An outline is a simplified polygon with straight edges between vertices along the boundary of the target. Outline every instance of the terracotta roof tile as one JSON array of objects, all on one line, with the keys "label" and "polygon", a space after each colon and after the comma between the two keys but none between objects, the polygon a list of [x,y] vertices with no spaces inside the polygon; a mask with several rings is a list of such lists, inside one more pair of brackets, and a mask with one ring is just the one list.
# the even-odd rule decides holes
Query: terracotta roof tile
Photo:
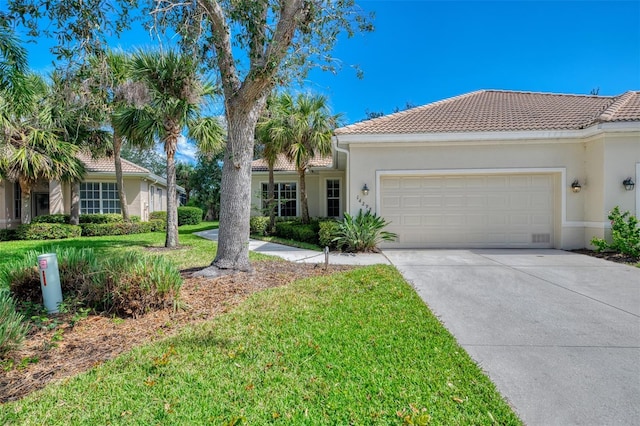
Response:
[{"label": "terracotta roof tile", "polygon": [[560,130],[573,130],[582,129],[602,121],[640,121],[640,92],[630,91],[618,96],[598,96],[488,90],[482,90],[447,99],[419,107],[343,127],[335,130],[335,135],[364,134],[431,133],[501,131]]},{"label": "terracotta roof tile", "polygon": [[[278,157],[274,166],[274,171],[296,171],[295,164],[289,161],[284,154],[280,154]],[[331,167],[333,163],[333,160],[331,156],[324,157],[317,155],[310,162],[309,167]],[[252,162],[252,171],[268,171],[268,163],[263,159],[259,159]]]},{"label": "terracotta roof tile", "polygon": [[[80,153],[78,157],[85,165],[87,172],[115,173],[115,167],[113,158],[93,158],[89,155]],[[122,158],[122,165],[123,173],[140,174],[150,174],[149,170]]]}]

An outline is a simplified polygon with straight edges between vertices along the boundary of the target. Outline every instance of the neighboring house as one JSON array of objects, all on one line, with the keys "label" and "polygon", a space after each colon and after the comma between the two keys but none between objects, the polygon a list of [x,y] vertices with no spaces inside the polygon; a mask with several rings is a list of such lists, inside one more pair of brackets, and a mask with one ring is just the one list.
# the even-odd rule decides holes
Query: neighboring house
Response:
[{"label": "neighboring house", "polygon": [[[570,249],[587,247],[592,237],[604,237],[610,229],[607,213],[617,205],[637,216],[640,212],[640,185],[629,185],[640,181],[640,92],[630,91],[618,96],[595,96],[483,90],[336,129],[334,133],[334,155],[329,166],[311,171],[317,175],[312,216],[327,216],[325,209],[329,193],[326,174],[339,183],[340,209],[355,214],[360,209],[369,209],[391,222],[386,229],[398,234],[398,240],[383,247],[426,248],[555,248]],[[254,164],[253,188],[258,205],[266,174],[258,170]],[[297,184],[297,175],[276,172],[278,182]]]},{"label": "neighboring house", "polygon": [[[80,214],[121,213],[115,174],[115,166],[112,158],[93,159],[85,155],[78,155],[86,168],[87,173],[80,187]],[[122,165],[127,202],[129,206],[129,214],[138,216],[144,221],[148,220],[149,212],[166,210],[167,204],[166,179],[153,174],[148,170],[122,158]],[[70,213],[71,205],[71,190],[69,184],[54,181],[50,182],[43,181],[32,190],[31,207],[31,217],[47,214]],[[13,228],[21,223],[21,192],[18,183],[0,181],[0,228]],[[185,192],[182,187],[178,187],[178,195]]]}]

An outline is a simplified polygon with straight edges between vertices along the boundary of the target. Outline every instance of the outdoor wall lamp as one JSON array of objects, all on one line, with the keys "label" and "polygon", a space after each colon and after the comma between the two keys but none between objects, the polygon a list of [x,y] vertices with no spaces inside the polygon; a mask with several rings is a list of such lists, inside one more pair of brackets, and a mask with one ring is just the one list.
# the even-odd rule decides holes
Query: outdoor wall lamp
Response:
[{"label": "outdoor wall lamp", "polygon": [[629,191],[633,190],[635,186],[635,182],[633,181],[631,177],[629,177],[622,182],[622,183],[624,187],[627,191]]},{"label": "outdoor wall lamp", "polygon": [[362,188],[362,194],[365,196],[369,194],[369,189],[366,183],[365,183],[363,187]]},{"label": "outdoor wall lamp", "polygon": [[571,188],[574,193],[577,193],[581,191],[581,185],[577,179],[573,181],[571,185]]}]

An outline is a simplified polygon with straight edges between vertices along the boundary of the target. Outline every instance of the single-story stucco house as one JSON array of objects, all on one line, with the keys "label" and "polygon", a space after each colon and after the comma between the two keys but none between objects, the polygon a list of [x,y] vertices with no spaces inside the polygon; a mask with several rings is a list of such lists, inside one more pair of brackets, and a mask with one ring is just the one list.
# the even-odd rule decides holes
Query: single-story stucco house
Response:
[{"label": "single-story stucco house", "polygon": [[[87,173],[80,187],[80,214],[91,214],[121,213],[115,174],[115,167],[113,159],[109,158],[94,159],[80,153],[79,158],[84,163]],[[152,173],[147,169],[122,158],[122,167],[127,201],[129,208],[129,214],[138,216],[144,221],[148,220],[150,212],[167,210],[167,183],[165,179]],[[42,181],[33,189],[31,199],[31,217],[47,214],[70,213],[71,207],[71,184],[54,181],[48,182]],[[0,228],[13,228],[21,223],[21,212],[22,204],[20,187],[16,182],[0,181]],[[184,189],[178,186],[178,194],[184,193]]]},{"label": "single-story stucco house", "polygon": [[[610,230],[607,214],[615,205],[637,216],[640,209],[640,162],[640,91],[630,91],[617,96],[578,95],[490,90],[482,90],[335,129],[332,156],[312,165],[307,176],[310,215],[339,217],[344,210],[353,214],[368,208],[391,223],[386,229],[398,234],[398,240],[383,247],[414,248],[550,248],[571,249],[588,247],[592,237],[605,237]],[[284,215],[299,214],[297,176],[292,166],[282,160],[276,169],[279,195],[288,202]],[[253,205],[261,206],[265,195],[267,176],[264,161],[254,161],[252,183]]]}]

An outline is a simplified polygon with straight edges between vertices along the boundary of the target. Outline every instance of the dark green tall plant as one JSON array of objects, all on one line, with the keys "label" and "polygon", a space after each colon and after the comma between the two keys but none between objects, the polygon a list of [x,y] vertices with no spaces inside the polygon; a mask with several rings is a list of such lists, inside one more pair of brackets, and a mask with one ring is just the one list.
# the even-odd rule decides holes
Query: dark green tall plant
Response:
[{"label": "dark green tall plant", "polygon": [[333,240],[338,247],[343,247],[344,251],[355,252],[377,252],[379,243],[383,241],[395,241],[397,238],[397,234],[383,230],[389,223],[384,219],[374,214],[369,210],[363,213],[362,208],[355,217],[346,212],[344,214],[344,218],[337,230],[337,236]]}]

